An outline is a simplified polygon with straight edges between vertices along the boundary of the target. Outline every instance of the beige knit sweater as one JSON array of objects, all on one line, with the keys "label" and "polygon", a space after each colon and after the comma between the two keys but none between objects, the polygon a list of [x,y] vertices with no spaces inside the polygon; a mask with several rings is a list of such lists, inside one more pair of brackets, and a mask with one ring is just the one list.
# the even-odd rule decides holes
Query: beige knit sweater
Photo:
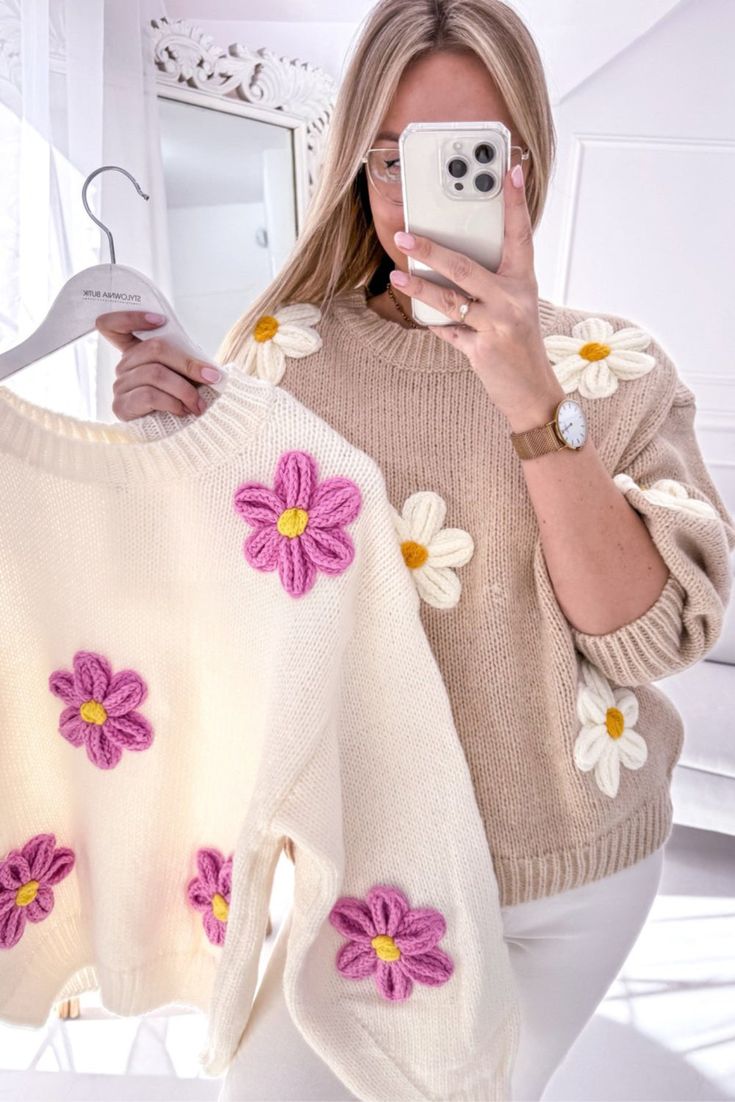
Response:
[{"label": "beige knit sweater", "polygon": [[[339,296],[323,311],[310,304],[288,304],[254,328],[243,367],[280,384],[381,465],[395,512],[396,533],[421,597],[421,619],[445,681],[494,861],[502,906],[544,896],[603,877],[642,859],[666,841],[672,826],[670,779],[685,737],[681,717],[662,689],[650,684],[700,660],[716,644],[731,588],[730,552],[735,546],[735,525],[706,470],[694,432],[695,398],[658,342],[646,330],[620,317],[558,307],[542,298],[539,311],[546,352],[565,391],[581,402],[600,459],[644,520],[671,574],[658,600],[637,619],[604,636],[575,631],[560,609],[545,565],[536,517],[506,419],[493,404],[465,355],[426,330],[407,329],[372,312],[363,286]],[[215,392],[201,388],[207,402]]]}]

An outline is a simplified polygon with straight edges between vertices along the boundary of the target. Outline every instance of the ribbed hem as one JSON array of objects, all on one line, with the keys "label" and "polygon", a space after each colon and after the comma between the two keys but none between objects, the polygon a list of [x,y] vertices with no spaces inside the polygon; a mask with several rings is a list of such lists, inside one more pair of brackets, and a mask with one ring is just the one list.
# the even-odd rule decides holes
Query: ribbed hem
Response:
[{"label": "ribbed hem", "polygon": [[648,683],[669,675],[677,665],[680,648],[682,613],[686,595],[685,588],[671,572],[665,584],[653,605],[636,619],[607,634],[595,635],[580,632],[572,628],[572,635],[575,647],[610,678],[621,685],[630,686]]},{"label": "ribbed hem", "polygon": [[[450,343],[436,336],[426,328],[412,329],[382,317],[367,305],[367,289],[364,285],[341,293],[333,299],[325,312],[331,313],[337,323],[343,326],[359,341],[369,345],[375,354],[392,365],[430,372],[463,370],[474,371],[466,355]],[[557,320],[557,308],[548,300],[539,298],[539,318],[542,337],[550,333]]]},{"label": "ribbed hem", "polygon": [[192,1006],[206,1013],[210,1002],[218,960],[216,953],[187,950],[161,954],[128,969],[119,969],[93,963],[93,951],[81,917],[78,913],[57,924],[47,937],[33,944],[32,954],[18,960],[14,967],[0,968],[0,987],[9,994],[0,1005],[0,1018],[13,1023],[38,1028],[44,1025],[56,1002],[87,990],[99,989],[102,1005],[111,1012],[123,1016],[136,1016],[173,1003]]},{"label": "ribbed hem", "polygon": [[493,855],[501,906],[509,906],[558,893],[610,875],[642,860],[666,842],[671,832],[673,820],[673,807],[668,782],[654,797],[623,822],[604,835],[581,847],[527,858],[509,858]]},{"label": "ribbed hem", "polygon": [[275,408],[279,390],[272,383],[224,365],[221,392],[203,413],[164,439],[142,440],[122,424],[87,422],[37,406],[20,397],[6,387],[0,386],[0,451],[12,454],[35,466],[79,481],[129,483],[177,479],[210,467],[223,457],[247,451],[252,447],[260,430]]}]

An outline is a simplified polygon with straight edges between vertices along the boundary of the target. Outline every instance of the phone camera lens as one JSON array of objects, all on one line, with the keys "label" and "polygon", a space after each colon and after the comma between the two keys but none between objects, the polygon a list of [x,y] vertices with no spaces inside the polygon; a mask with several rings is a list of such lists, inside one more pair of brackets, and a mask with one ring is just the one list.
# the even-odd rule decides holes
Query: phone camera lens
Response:
[{"label": "phone camera lens", "polygon": [[447,167],[450,175],[455,178],[461,178],[467,173],[467,165],[464,159],[458,158],[452,158],[449,162]]},{"label": "phone camera lens", "polygon": [[476,147],[474,154],[475,158],[478,162],[486,164],[491,162],[495,157],[495,146],[486,143],[482,143]]},{"label": "phone camera lens", "polygon": [[495,177],[490,173],[482,172],[477,175],[474,181],[476,189],[481,192],[488,192],[492,190],[495,185]]}]

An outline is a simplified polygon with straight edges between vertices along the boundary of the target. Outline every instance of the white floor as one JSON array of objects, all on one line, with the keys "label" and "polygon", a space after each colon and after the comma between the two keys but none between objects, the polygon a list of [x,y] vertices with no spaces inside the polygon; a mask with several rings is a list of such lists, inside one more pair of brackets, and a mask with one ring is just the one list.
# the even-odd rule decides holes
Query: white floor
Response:
[{"label": "white floor", "polygon": [[[647,923],[615,983],[548,1086],[543,1102],[624,1102],[735,1099],[735,837],[676,826],[667,847],[661,888]],[[132,1102],[217,1098],[220,1081],[200,1076],[195,1057],[204,1040],[202,1015],[167,1009],[138,1019],[114,1018],[95,1006],[94,996],[83,997],[81,1018],[70,1022],[53,1018],[42,1032],[0,1026],[0,1099],[26,1102],[128,1100]],[[278,866],[271,912],[277,930],[290,897],[292,867],[284,856]],[[272,937],[263,950],[261,973],[270,951]]]}]

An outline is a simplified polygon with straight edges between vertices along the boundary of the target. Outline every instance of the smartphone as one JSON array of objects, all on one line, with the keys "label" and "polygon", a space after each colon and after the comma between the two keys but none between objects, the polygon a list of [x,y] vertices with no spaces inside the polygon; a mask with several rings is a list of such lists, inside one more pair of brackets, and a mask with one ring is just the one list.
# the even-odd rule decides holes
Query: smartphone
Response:
[{"label": "smartphone", "polygon": [[[504,233],[504,208],[503,183],[510,164],[511,150],[511,132],[502,122],[411,122],[399,135],[399,151],[405,231],[419,234],[468,256],[490,270],[496,271],[501,262]],[[424,325],[449,325],[457,321],[418,299],[411,298],[414,321]],[[409,254],[408,259],[409,271],[435,283],[466,292],[444,276]]]}]

